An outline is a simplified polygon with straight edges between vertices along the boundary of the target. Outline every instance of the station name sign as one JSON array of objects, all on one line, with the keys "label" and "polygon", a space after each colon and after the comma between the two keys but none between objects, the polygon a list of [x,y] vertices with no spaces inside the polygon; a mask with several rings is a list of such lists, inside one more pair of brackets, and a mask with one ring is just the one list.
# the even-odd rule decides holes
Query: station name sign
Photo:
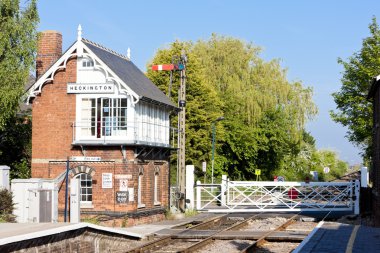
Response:
[{"label": "station name sign", "polygon": [[88,84],[72,83],[68,83],[67,86],[67,93],[76,94],[84,94],[103,93],[114,93],[114,84],[110,83],[94,83]]},{"label": "station name sign", "polygon": [[72,161],[85,161],[92,162],[101,161],[101,157],[94,157],[78,156],[71,156],[70,159]]}]

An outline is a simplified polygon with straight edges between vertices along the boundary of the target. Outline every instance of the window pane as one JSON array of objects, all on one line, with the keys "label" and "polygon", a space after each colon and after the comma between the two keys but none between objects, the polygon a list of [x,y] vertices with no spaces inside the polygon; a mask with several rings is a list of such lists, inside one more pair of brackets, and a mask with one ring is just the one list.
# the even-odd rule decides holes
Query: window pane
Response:
[{"label": "window pane", "polygon": [[92,201],[92,177],[89,175],[85,174],[81,174],[80,176],[81,184],[80,183],[81,189],[80,188],[81,197],[81,201]]}]

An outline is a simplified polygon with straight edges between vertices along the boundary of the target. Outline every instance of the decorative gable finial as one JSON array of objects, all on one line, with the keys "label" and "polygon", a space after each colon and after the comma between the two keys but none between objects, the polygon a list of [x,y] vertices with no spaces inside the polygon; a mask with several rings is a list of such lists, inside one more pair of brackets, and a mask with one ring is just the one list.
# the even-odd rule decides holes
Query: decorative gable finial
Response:
[{"label": "decorative gable finial", "polygon": [[82,38],[82,28],[80,24],[78,26],[77,33],[78,31],[77,36],[77,40],[81,40]]},{"label": "decorative gable finial", "polygon": [[130,61],[131,58],[131,51],[129,47],[128,46],[127,52],[127,56]]}]

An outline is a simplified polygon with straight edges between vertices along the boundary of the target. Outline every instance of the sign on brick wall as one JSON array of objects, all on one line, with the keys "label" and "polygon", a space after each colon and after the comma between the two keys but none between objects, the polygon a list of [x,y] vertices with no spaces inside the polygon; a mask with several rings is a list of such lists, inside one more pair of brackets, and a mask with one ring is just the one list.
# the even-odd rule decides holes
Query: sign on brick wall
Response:
[{"label": "sign on brick wall", "polygon": [[124,203],[128,203],[128,191],[116,191],[116,202],[121,204]]},{"label": "sign on brick wall", "polygon": [[102,188],[112,188],[112,173],[102,173]]},{"label": "sign on brick wall", "polygon": [[119,182],[119,190],[122,191],[128,191],[128,180],[126,179],[120,179]]},{"label": "sign on brick wall", "polygon": [[134,188],[128,188],[129,196],[129,201],[132,202],[134,201]]}]

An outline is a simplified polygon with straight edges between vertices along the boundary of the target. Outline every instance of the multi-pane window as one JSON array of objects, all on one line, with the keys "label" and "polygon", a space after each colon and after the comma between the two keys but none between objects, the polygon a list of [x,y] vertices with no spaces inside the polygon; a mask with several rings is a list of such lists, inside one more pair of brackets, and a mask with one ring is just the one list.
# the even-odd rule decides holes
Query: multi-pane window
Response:
[{"label": "multi-pane window", "polygon": [[92,67],[94,66],[94,62],[90,59],[83,59],[82,62],[82,67],[87,68]]},{"label": "multi-pane window", "polygon": [[92,202],[92,178],[90,175],[86,174],[80,174],[80,196],[81,202]]},{"label": "multi-pane window", "polygon": [[136,108],[137,115],[136,119],[138,120],[136,125],[138,126],[137,132],[139,140],[149,142],[162,143],[169,144],[169,115],[167,111],[161,107],[143,102],[139,102]]},{"label": "multi-pane window", "polygon": [[90,136],[98,138],[105,136],[126,136],[127,132],[127,98],[82,98],[81,109],[81,136]]}]

